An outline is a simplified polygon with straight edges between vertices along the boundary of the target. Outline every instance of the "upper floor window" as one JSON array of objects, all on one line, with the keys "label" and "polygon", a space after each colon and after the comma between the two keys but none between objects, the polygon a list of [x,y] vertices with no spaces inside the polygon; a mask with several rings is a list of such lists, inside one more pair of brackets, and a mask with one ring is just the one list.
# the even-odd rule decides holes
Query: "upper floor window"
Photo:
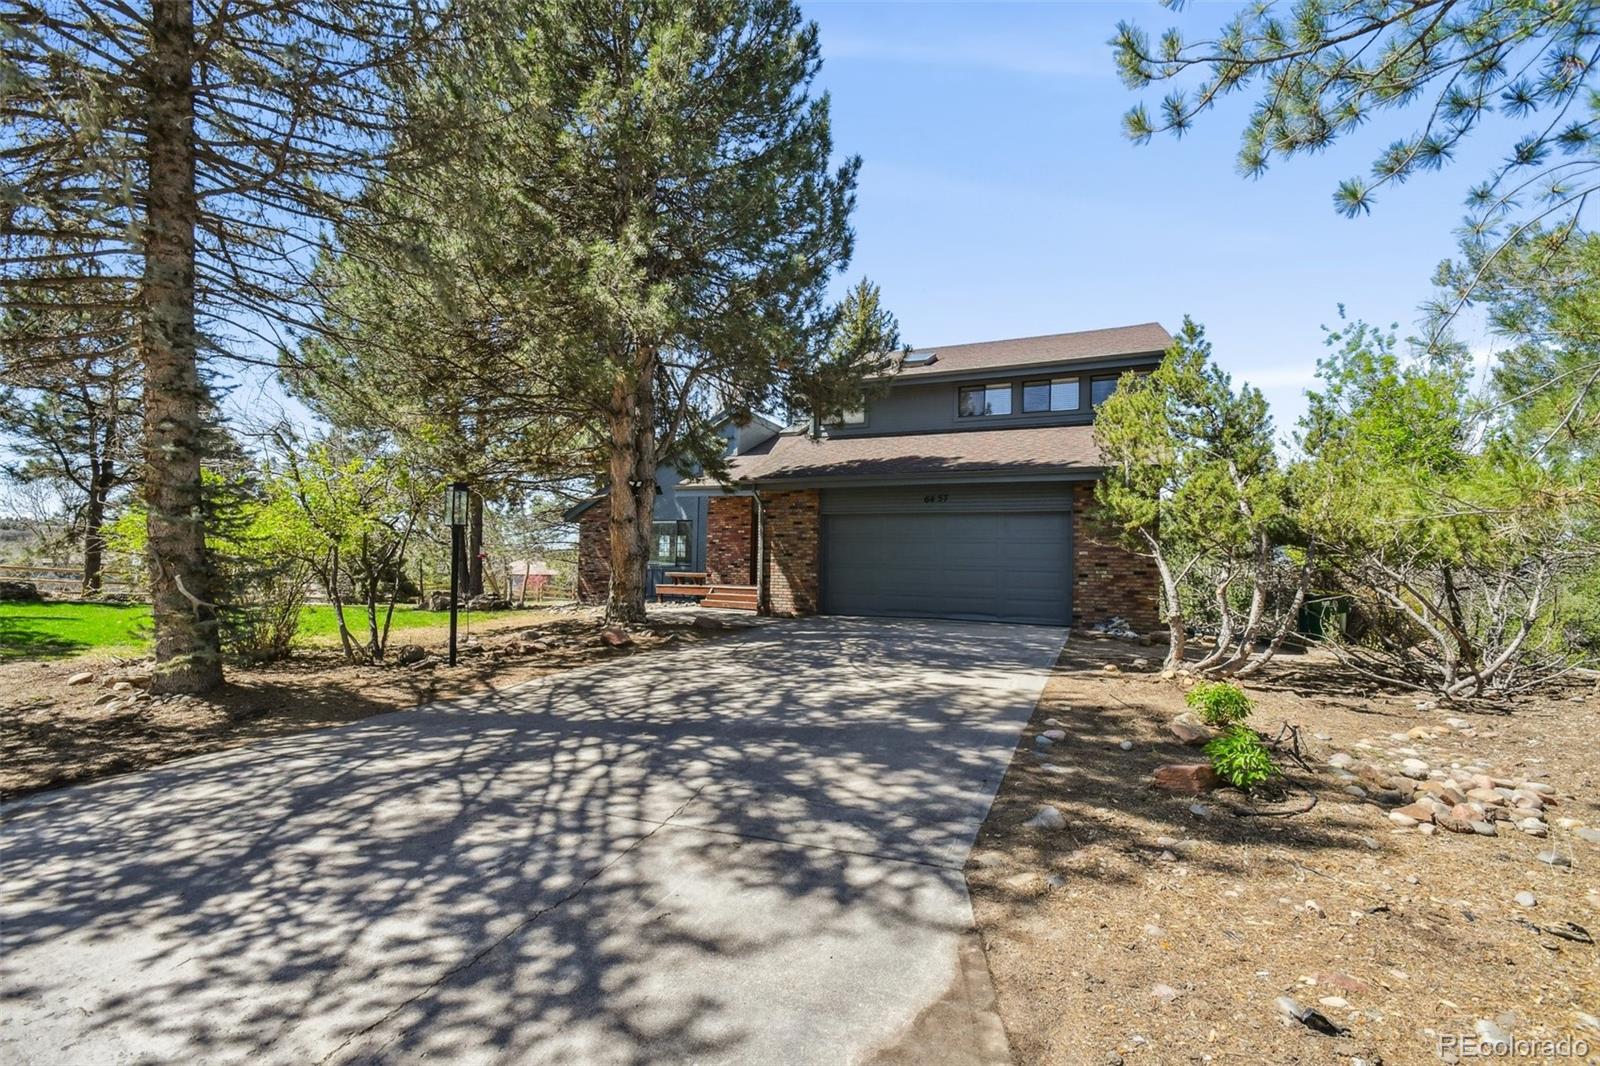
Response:
[{"label": "upper floor window", "polygon": [[974,417],[998,415],[1008,415],[1012,413],[1012,389],[1009,383],[960,387],[958,393],[958,413],[960,417]]},{"label": "upper floor window", "polygon": [[1091,381],[1091,402],[1093,406],[1097,407],[1114,393],[1118,380],[1117,376],[1094,377]]},{"label": "upper floor window", "polygon": [[1025,382],[1023,386],[1023,413],[1033,413],[1076,411],[1080,406],[1079,380],[1075,378],[1057,378],[1048,380]]}]

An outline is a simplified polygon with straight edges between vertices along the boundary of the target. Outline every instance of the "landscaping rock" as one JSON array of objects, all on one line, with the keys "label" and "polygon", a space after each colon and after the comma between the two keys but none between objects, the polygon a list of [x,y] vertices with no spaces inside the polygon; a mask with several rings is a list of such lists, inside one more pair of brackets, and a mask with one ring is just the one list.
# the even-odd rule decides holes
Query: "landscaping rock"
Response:
[{"label": "landscaping rock", "polygon": [[1200,746],[1212,740],[1212,733],[1207,727],[1180,720],[1169,723],[1169,731],[1182,743],[1188,746]]},{"label": "landscaping rock", "polygon": [[1060,729],[1050,729],[1045,731],[1040,735],[1049,739],[1053,742],[1065,740],[1066,736],[1065,731]]},{"label": "landscaping rock", "polygon": [[1401,774],[1408,778],[1419,780],[1427,777],[1430,767],[1426,762],[1415,758],[1406,758],[1401,763],[1399,768]]},{"label": "landscaping rock", "polygon": [[1513,898],[1515,903],[1519,906],[1526,908],[1532,908],[1536,906],[1537,901],[1533,892],[1524,890],[1517,893]]},{"label": "landscaping rock", "polygon": [[1590,827],[1579,829],[1574,834],[1580,839],[1589,844],[1600,845],[1600,829]]},{"label": "landscaping rock", "polygon": [[85,684],[92,682],[95,678],[95,674],[91,672],[79,672],[69,677],[65,683],[69,686],[73,686]]},{"label": "landscaping rock", "polygon": [[1540,852],[1536,856],[1537,861],[1551,866],[1562,867],[1571,867],[1571,861],[1568,857],[1552,850]]},{"label": "landscaping rock", "polygon": [[1132,750],[1134,746],[1132,742],[1127,740],[1123,740],[1119,744],[1120,749],[1124,751],[1128,751]]},{"label": "landscaping rock", "polygon": [[450,610],[451,600],[448,591],[434,591],[423,596],[418,603],[418,609],[437,612]]},{"label": "landscaping rock", "polygon": [[1448,811],[1435,815],[1434,822],[1441,828],[1451,832],[1465,834],[1473,832],[1473,823],[1481,819],[1481,813],[1473,810],[1466,804],[1458,804]]},{"label": "landscaping rock", "polygon": [[1548,832],[1546,825],[1538,819],[1530,817],[1519,820],[1515,823],[1518,829],[1527,834],[1540,838],[1545,837]]},{"label": "landscaping rock", "polygon": [[399,665],[408,666],[419,662],[428,656],[428,651],[420,645],[414,644],[405,644],[395,654],[395,660]]},{"label": "landscaping rock", "polygon": [[619,648],[631,646],[634,642],[632,636],[619,627],[611,626],[602,630],[599,636],[600,641],[610,647]]},{"label": "landscaping rock", "polygon": [[1512,1045],[1512,1037],[1508,1032],[1494,1021],[1486,1019],[1480,1019],[1474,1023],[1474,1029],[1482,1045],[1503,1046],[1508,1052]]},{"label": "landscaping rock", "polygon": [[1041,734],[1034,737],[1035,746],[1041,749],[1048,749],[1053,747],[1054,741],[1047,736]]},{"label": "landscaping rock", "polygon": [[1474,833],[1484,836],[1493,837],[1497,835],[1497,830],[1493,821],[1489,821],[1479,820],[1471,823],[1471,828]]},{"label": "landscaping rock", "polygon": [[[1390,812],[1391,819],[1407,825],[1401,818],[1410,819],[1409,824],[1413,825],[1423,822],[1429,822],[1433,821],[1437,811],[1434,805],[1419,801]],[[1396,818],[1397,814],[1400,818]]]},{"label": "landscaping rock", "polygon": [[1170,764],[1157,768],[1153,776],[1153,784],[1155,788],[1165,791],[1192,794],[1204,793],[1217,786],[1218,778],[1209,764],[1201,763],[1191,764]]},{"label": "landscaping rock", "polygon": [[1422,783],[1421,789],[1439,802],[1449,807],[1466,801],[1466,796],[1447,781],[1430,780]]},{"label": "landscaping rock", "polygon": [[1286,1017],[1318,1032],[1328,1035],[1338,1036],[1347,1034],[1348,1030],[1335,1024],[1315,1009],[1303,1007],[1290,996],[1278,996],[1274,1003],[1278,1011]]},{"label": "landscaping rock", "polygon": [[1354,757],[1347,753],[1343,752],[1338,752],[1327,759],[1327,765],[1333,768],[1344,770],[1348,769],[1354,765],[1355,761]]},{"label": "landscaping rock", "polygon": [[1034,816],[1024,823],[1026,827],[1035,829],[1058,830],[1066,827],[1067,821],[1064,815],[1054,805],[1043,805]]},{"label": "landscaping rock", "polygon": [[0,582],[0,602],[40,602],[43,598],[34,582],[5,580]]},{"label": "landscaping rock", "polygon": [[1151,987],[1151,994],[1161,1005],[1170,1005],[1179,995],[1178,990],[1165,983],[1157,983]]}]

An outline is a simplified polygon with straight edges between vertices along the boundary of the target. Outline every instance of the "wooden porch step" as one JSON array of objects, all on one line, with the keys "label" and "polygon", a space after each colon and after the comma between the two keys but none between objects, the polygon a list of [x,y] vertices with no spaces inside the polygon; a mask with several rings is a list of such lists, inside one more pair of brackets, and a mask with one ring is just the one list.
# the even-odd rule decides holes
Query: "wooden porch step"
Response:
[{"label": "wooden porch step", "polygon": [[711,592],[700,602],[703,607],[736,610],[745,610],[753,612],[758,609],[758,589],[754,586],[719,585],[711,586]]},{"label": "wooden porch step", "polygon": [[661,596],[672,596],[690,598],[700,598],[709,595],[713,590],[711,586],[681,584],[660,583],[656,584],[656,595]]}]

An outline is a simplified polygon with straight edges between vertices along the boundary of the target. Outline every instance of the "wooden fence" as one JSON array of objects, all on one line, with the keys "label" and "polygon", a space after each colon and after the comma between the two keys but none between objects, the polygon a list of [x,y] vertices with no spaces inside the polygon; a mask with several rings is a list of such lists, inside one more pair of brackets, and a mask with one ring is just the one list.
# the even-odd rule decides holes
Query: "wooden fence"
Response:
[{"label": "wooden fence", "polygon": [[[0,565],[0,581],[17,581],[33,583],[42,592],[58,596],[80,595],[83,591],[82,564],[67,564],[59,566],[39,565]],[[145,591],[141,585],[135,583],[126,573],[108,570],[102,573],[102,595],[107,593],[143,596]]]}]

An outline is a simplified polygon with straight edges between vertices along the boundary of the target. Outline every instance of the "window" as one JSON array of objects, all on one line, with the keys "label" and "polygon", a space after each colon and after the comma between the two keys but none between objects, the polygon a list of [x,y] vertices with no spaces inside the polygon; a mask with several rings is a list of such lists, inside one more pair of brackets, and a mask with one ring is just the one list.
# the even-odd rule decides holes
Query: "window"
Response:
[{"label": "window", "polygon": [[1025,382],[1023,386],[1023,412],[1028,413],[1075,411],[1080,407],[1079,383],[1077,378],[1058,378],[1049,380]]},{"label": "window", "polygon": [[958,413],[960,417],[976,417],[998,415],[1008,415],[1012,413],[1012,389],[1009,383],[962,387],[958,393]]},{"label": "window", "polygon": [[1091,382],[1091,401],[1093,406],[1098,406],[1112,395],[1116,388],[1118,379],[1112,376],[1094,378]]},{"label": "window", "polygon": [[866,423],[866,409],[864,407],[856,409],[844,411],[838,423],[846,426],[863,425]]},{"label": "window", "polygon": [[684,566],[690,562],[689,543],[691,524],[687,519],[676,521],[657,521],[652,523],[652,539],[651,562],[666,565]]},{"label": "window", "polygon": [[912,351],[903,356],[902,365],[907,366],[920,366],[932,364],[937,358],[936,352],[930,351]]}]

